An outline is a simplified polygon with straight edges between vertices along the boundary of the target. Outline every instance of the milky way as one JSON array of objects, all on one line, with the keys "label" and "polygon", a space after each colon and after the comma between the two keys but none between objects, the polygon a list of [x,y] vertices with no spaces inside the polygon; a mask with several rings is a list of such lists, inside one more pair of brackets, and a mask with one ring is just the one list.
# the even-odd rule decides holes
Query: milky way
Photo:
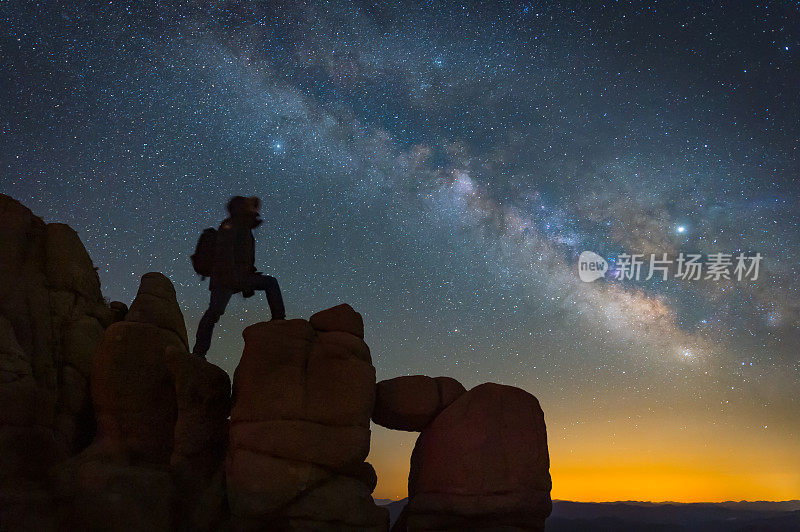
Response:
[{"label": "milky way", "polygon": [[[700,3],[546,6],[538,1],[499,8],[461,4],[287,4],[221,3],[199,7],[49,6],[2,2],[0,191],[20,200],[48,221],[66,222],[77,230],[98,268],[106,297],[130,302],[143,272],[162,271],[175,282],[191,336],[209,295],[187,261],[202,228],[219,224],[230,195],[260,195],[265,223],[257,232],[257,264],[280,281],[290,317],[302,317],[344,301],[363,313],[378,378],[417,373],[454,376],[469,387],[488,380],[519,386],[537,395],[545,409],[553,464],[554,496],[584,500],[621,499],[702,500],[796,498],[800,493],[798,392],[800,388],[798,289],[800,132],[798,57],[800,39],[798,6],[787,2],[725,9]],[[605,279],[586,284],[577,277],[578,255],[588,249],[612,260],[622,253],[762,254],[758,280]],[[268,316],[266,301],[235,299],[220,324],[208,358],[232,373],[242,350],[241,328]],[[402,497],[412,436],[375,428],[372,460],[381,475],[378,496]]]}]

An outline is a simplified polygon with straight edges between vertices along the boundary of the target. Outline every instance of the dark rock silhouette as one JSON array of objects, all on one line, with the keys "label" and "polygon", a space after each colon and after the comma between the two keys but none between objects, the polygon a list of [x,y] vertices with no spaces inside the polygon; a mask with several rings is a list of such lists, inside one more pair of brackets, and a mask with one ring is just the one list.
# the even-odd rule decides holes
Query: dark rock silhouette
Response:
[{"label": "dark rock silhouette", "polygon": [[543,530],[545,520],[551,511],[549,461],[543,413],[535,397],[521,389],[492,383],[483,384],[467,392],[459,382],[451,378],[416,375],[399,377],[379,382],[376,387],[376,402],[372,417],[375,423],[391,429],[421,432],[412,455],[409,479],[409,502],[386,507],[396,513],[404,509],[396,521],[393,514],[393,531],[436,530]]},{"label": "dark rock silhouette", "polygon": [[433,530],[496,529],[544,530],[544,522],[551,511],[549,461],[543,412],[534,396],[518,388],[486,382],[462,395],[441,413],[421,434],[412,453],[409,481],[409,502],[392,530]]},{"label": "dark rock silhouette", "polygon": [[166,351],[168,347],[187,350],[185,325],[170,281],[161,274],[149,273],[142,277],[139,291],[125,319],[109,327],[98,349],[94,360],[92,390],[99,433],[95,445],[117,454],[128,454],[137,459],[160,463],[168,463],[174,444],[174,427],[177,417],[177,406],[174,379],[167,362]]},{"label": "dark rock silhouette", "polygon": [[224,516],[210,516],[211,524],[194,518],[205,510],[197,507],[206,491],[214,488],[215,474],[222,466],[227,441],[227,420],[230,404],[230,381],[226,373],[216,366],[189,354],[185,327],[172,283],[160,273],[148,273],[142,277],[139,291],[124,321],[115,323],[108,328],[95,354],[92,372],[92,395],[97,421],[97,436],[88,448],[60,469],[60,497],[68,503],[63,518],[70,528],[116,530],[167,530],[187,527],[196,529],[210,526]]},{"label": "dark rock silhouette", "polygon": [[20,203],[0,193],[0,529],[46,529],[55,525],[50,476],[53,466],[84,447],[93,437],[94,430],[89,393],[89,381],[93,355],[106,327],[119,319],[119,313],[104,303],[97,274],[87,253],[76,233],[64,224],[46,224]]},{"label": "dark rock silhouette", "polygon": [[234,404],[231,415],[230,443],[227,462],[227,490],[234,526],[243,529],[383,530],[388,529],[388,513],[374,504],[370,496],[377,480],[373,469],[365,460],[369,452],[370,435],[369,422],[374,403],[375,375],[368,346],[362,341],[363,323],[360,316],[347,304],[317,313],[308,320],[271,321],[250,326],[244,330],[245,348],[234,378]]},{"label": "dark rock silhouette", "polygon": [[313,328],[319,331],[338,332],[345,332],[353,335],[361,339],[364,339],[364,329],[363,320],[360,314],[356,312],[347,304],[343,304],[318,312],[310,317],[309,321]]},{"label": "dark rock silhouette", "polygon": [[409,431],[421,431],[442,411],[467,390],[457,381],[449,377],[439,377],[433,378],[421,375],[398,377],[378,382],[376,392],[376,402],[371,419],[377,424],[391,429]]},{"label": "dark rock silhouette", "polygon": [[543,414],[535,397],[520,389],[488,383],[467,391],[450,377],[407,376],[377,383],[361,315],[345,304],[316,313],[307,320],[275,320],[246,327],[244,352],[235,373],[233,409],[230,380],[223,370],[188,352],[187,331],[172,283],[162,273],[145,273],[130,309],[122,302],[105,303],[93,264],[76,233],[64,224],[47,224],[13,199],[0,194],[0,530],[203,530],[388,530],[390,513],[370,498],[378,480],[374,468],[365,461],[370,449],[370,420],[393,429],[421,431],[411,461],[408,502],[394,530],[541,529],[550,509],[549,463]]}]

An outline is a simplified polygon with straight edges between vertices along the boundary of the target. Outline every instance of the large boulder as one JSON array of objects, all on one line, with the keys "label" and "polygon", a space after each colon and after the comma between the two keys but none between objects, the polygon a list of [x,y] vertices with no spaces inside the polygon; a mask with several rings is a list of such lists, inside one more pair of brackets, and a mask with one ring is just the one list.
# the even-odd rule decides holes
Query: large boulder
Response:
[{"label": "large boulder", "polygon": [[76,232],[64,224],[46,224],[28,209],[8,196],[0,194],[0,529],[45,529],[55,525],[51,489],[51,473],[56,464],[85,447],[94,434],[89,395],[89,384],[92,359],[105,327],[113,321],[115,315],[102,298],[98,275]]},{"label": "large boulder", "polygon": [[364,335],[364,329],[363,320],[360,314],[354,311],[350,305],[346,304],[341,304],[314,314],[308,319],[313,328],[319,331],[342,331],[354,335],[359,338],[363,339]]},{"label": "large boulder", "polygon": [[394,530],[433,530],[496,529],[544,530],[544,522],[551,511],[549,461],[544,416],[537,399],[526,391],[514,387],[488,383],[476,387],[464,394],[443,411],[421,434],[412,453],[409,480],[409,501]]},{"label": "large boulder", "polygon": [[189,355],[185,350],[168,345],[165,352],[166,363],[173,380],[177,415],[173,430],[173,446],[170,458],[170,464],[175,471],[186,477],[194,475],[204,479],[209,478],[221,467],[227,446],[228,438],[228,417],[230,413],[230,379],[225,371],[201,358]]},{"label": "large boulder", "polygon": [[364,462],[369,452],[370,433],[369,424],[375,396],[375,372],[367,345],[363,341],[363,322],[360,315],[346,304],[316,314],[313,320],[280,320],[255,324],[244,330],[245,347],[234,377],[234,403],[231,414],[230,439],[226,469],[228,498],[234,526],[238,528],[308,530],[387,530],[388,514],[373,503],[370,495],[375,486],[374,470]]},{"label": "large boulder", "polygon": [[169,530],[178,527],[200,528],[190,520],[222,466],[225,454],[230,403],[230,379],[224,371],[203,359],[192,356],[187,350],[185,328],[172,283],[160,273],[149,273],[143,276],[138,294],[124,320],[113,324],[106,330],[93,361],[91,389],[97,425],[97,435],[91,446],[61,469],[59,486],[61,498],[67,502],[66,526],[82,529],[124,530]]},{"label": "large boulder", "polygon": [[403,376],[378,382],[376,389],[376,401],[372,419],[375,423],[390,429],[410,431],[421,431],[442,411],[466,391],[458,381],[449,377],[440,377],[432,378],[421,374],[411,376]]},{"label": "large boulder", "polygon": [[177,404],[172,375],[167,366],[165,354],[167,347],[181,345],[175,335],[154,325],[124,321],[109,326],[95,358],[92,385],[92,393],[97,423],[97,437],[94,444],[102,447],[110,453],[129,455],[137,460],[144,460],[156,463],[168,463],[174,443],[174,428],[177,418]]}]

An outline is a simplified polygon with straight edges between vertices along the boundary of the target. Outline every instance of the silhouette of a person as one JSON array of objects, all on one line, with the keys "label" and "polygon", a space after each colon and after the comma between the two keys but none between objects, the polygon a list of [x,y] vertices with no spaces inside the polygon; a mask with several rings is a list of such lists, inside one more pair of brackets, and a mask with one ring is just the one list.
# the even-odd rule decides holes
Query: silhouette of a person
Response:
[{"label": "silhouette of a person", "polygon": [[262,223],[259,213],[260,198],[236,196],[228,202],[227,207],[230,216],[222,222],[217,232],[212,273],[210,277],[210,303],[198,326],[193,354],[204,358],[210,346],[214,326],[223,314],[232,296],[240,291],[245,298],[252,296],[256,290],[264,290],[270,308],[272,320],[285,320],[285,311],[282,296],[277,280],[273,277],[257,272],[255,265],[255,241],[251,231]]}]

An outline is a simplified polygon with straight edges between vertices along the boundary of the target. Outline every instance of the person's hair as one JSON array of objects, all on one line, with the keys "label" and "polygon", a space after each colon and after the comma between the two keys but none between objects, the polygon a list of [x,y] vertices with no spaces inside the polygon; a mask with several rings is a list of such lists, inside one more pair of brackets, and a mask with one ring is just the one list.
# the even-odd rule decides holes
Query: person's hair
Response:
[{"label": "person's hair", "polygon": [[227,206],[227,210],[231,215],[237,210],[244,206],[249,202],[254,202],[256,208],[258,209],[260,206],[260,201],[258,197],[254,197],[234,196],[228,201]]}]

